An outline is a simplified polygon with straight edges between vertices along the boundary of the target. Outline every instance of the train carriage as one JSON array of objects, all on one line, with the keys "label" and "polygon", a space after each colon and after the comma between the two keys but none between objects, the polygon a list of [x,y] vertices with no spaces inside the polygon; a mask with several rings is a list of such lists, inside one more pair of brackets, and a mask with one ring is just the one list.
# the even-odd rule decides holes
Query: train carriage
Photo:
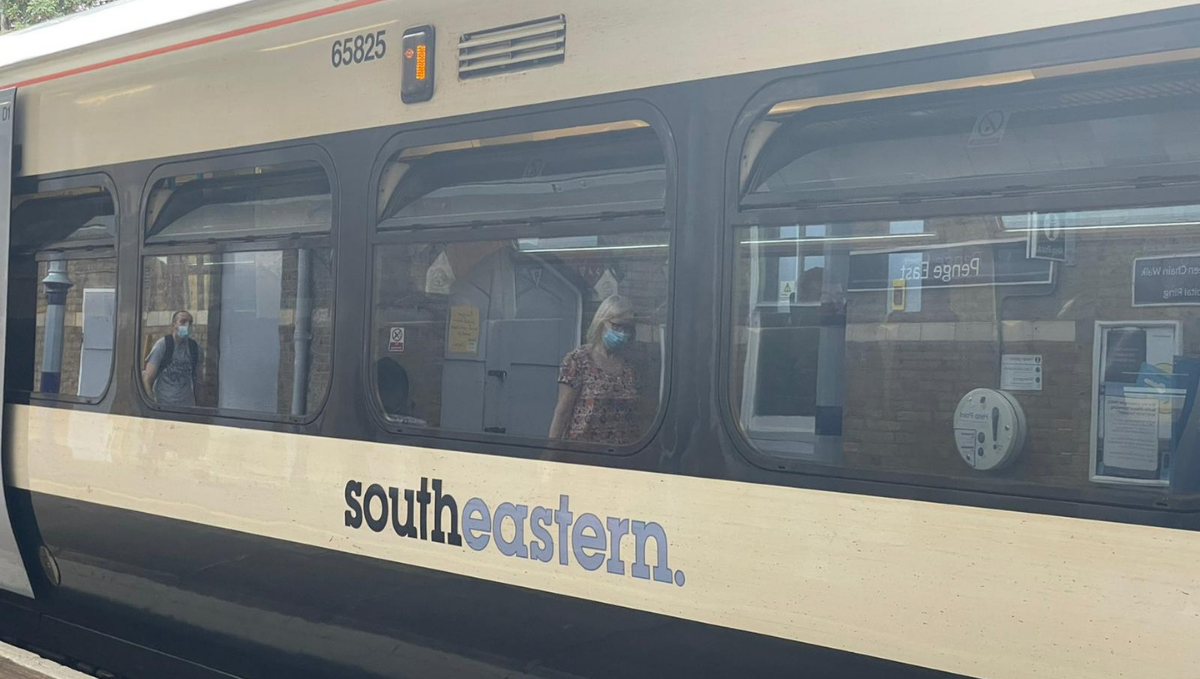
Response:
[{"label": "train carriage", "polygon": [[6,230],[3,451],[5,514],[0,520],[0,635],[127,677],[1062,677],[1192,677],[1200,614],[1200,313],[1200,6],[1174,0],[1026,2],[698,2],[208,0],[187,5],[127,0],[0,40],[0,167],[10,167]]}]

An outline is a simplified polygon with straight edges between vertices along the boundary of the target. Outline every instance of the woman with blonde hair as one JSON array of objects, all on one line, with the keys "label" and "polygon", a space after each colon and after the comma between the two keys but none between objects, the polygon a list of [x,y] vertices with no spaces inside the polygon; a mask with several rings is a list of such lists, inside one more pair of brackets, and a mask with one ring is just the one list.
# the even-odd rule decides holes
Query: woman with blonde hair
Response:
[{"label": "woman with blonde hair", "polygon": [[614,294],[600,304],[586,335],[586,343],[567,354],[560,367],[558,399],[549,435],[551,439],[576,440],[618,445],[634,443],[641,433],[637,422],[638,391],[634,371],[625,357],[636,332],[634,309],[627,299]]}]

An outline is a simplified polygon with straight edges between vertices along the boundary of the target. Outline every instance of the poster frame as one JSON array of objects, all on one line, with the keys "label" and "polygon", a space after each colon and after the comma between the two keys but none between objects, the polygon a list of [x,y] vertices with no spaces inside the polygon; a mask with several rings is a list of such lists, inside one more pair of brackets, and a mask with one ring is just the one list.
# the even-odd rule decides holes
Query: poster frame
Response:
[{"label": "poster frame", "polygon": [[1157,328],[1171,328],[1174,333],[1174,346],[1173,351],[1175,356],[1182,355],[1182,322],[1175,320],[1132,320],[1128,321],[1096,321],[1094,330],[1090,436],[1089,477],[1090,482],[1117,485],[1156,487],[1168,487],[1169,479],[1147,479],[1131,478],[1100,474],[1097,471],[1102,452],[1099,448],[1100,418],[1100,385],[1102,381],[1106,356],[1105,335],[1108,330],[1130,328],[1145,330]]}]

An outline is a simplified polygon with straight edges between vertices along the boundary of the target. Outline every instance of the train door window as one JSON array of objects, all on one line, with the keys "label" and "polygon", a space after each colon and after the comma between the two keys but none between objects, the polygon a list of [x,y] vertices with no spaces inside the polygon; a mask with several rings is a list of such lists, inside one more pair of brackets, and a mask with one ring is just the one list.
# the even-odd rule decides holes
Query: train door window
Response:
[{"label": "train door window", "polygon": [[742,374],[741,404],[742,424],[766,448],[782,452],[801,443],[811,445],[814,440],[816,409],[816,386],[820,354],[821,291],[826,269],[826,255],[821,243],[807,239],[819,239],[827,233],[826,225],[777,227],[762,244],[761,256],[743,264],[751,280],[746,284],[753,295],[748,304],[754,330],[745,337],[746,361],[755,368]]},{"label": "train door window", "polygon": [[112,370],[116,320],[116,219],[112,193],[102,186],[80,184],[76,181],[43,182],[44,192],[15,196],[12,216],[6,381],[8,389],[48,397],[96,400],[106,392]]},{"label": "train door window", "polygon": [[161,173],[153,182],[147,204],[146,237],[142,267],[142,315],[140,356],[144,393],[159,408],[196,408],[261,417],[305,418],[321,405],[330,380],[333,290],[332,222],[333,197],[328,173],[320,162],[307,160],[259,164],[243,156]]},{"label": "train door window", "polygon": [[669,230],[665,227],[666,165],[659,136],[645,123],[626,123],[402,150],[391,157],[381,173],[379,241],[375,249],[371,365],[380,405],[392,427],[566,441],[612,451],[635,443],[645,435],[658,410],[663,384],[668,277]]},{"label": "train door window", "polygon": [[748,146],[735,225],[730,407],[754,454],[775,466],[812,470],[815,462],[882,478],[922,479],[933,484],[1017,488],[1052,497],[1122,498],[1135,503],[1181,502],[1200,490],[1200,413],[1192,406],[1200,383],[1200,211],[1194,199],[1200,180],[1200,84],[1191,74],[1158,72],[1075,84],[1005,86],[972,96],[931,95],[822,108],[776,105],[759,124],[768,140]]}]

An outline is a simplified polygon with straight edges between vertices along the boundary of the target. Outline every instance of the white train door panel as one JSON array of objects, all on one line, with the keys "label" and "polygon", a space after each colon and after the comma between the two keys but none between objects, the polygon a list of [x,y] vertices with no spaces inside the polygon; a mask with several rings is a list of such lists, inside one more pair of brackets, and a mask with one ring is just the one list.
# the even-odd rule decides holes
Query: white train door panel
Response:
[{"label": "white train door panel", "polygon": [[115,304],[116,291],[112,289],[90,288],[83,291],[83,334],[80,363],[78,395],[84,397],[98,397],[105,391],[111,370],[114,349],[116,309]]}]

